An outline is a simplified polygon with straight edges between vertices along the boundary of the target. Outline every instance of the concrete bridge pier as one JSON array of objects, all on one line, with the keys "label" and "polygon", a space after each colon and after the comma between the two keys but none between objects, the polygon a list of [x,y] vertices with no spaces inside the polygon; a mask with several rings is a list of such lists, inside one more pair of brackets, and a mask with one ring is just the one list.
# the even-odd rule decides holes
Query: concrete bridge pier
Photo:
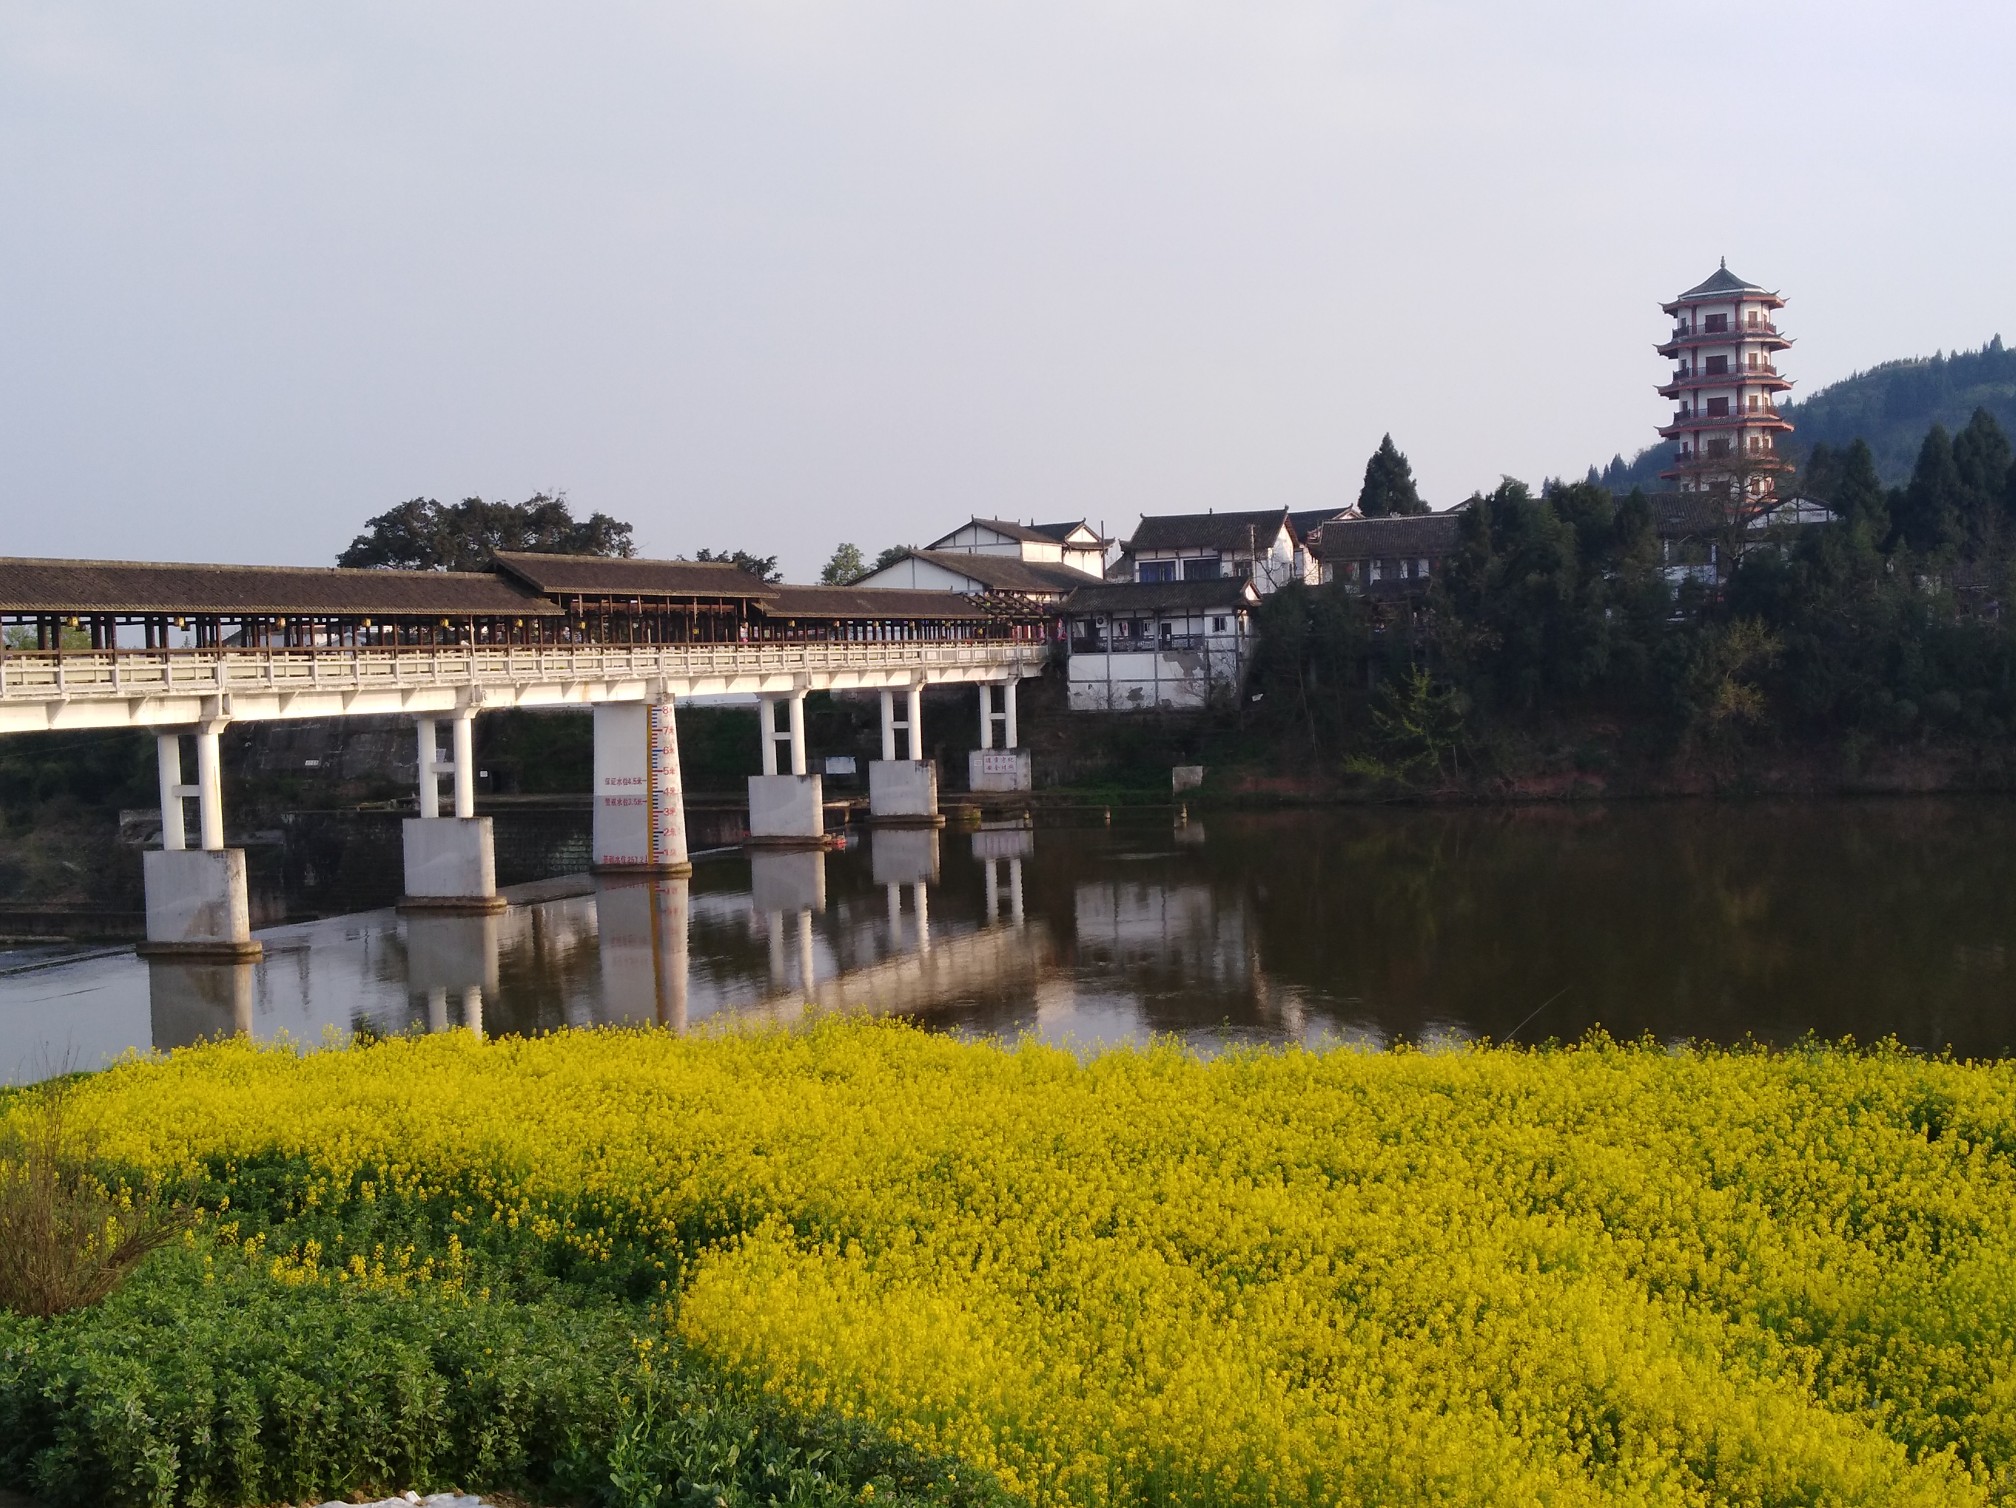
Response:
[{"label": "concrete bridge pier", "polygon": [[[978,683],[980,744],[969,756],[969,791],[1019,791],[1032,789],[1033,782],[1029,750],[1018,747],[1017,705],[1017,679],[1011,676],[1000,685],[1000,710],[996,710],[995,686],[987,681]],[[997,750],[994,743],[997,723],[1002,736],[1002,746]]]},{"label": "concrete bridge pier", "polygon": [[[823,847],[825,840],[822,777],[808,773],[804,707],[806,688],[801,685],[786,696],[758,695],[761,775],[749,777],[750,844],[759,847],[794,848]],[[780,741],[789,743],[789,773],[780,773],[777,746]],[[784,701],[788,714],[787,732],[777,730],[776,705]]]},{"label": "concrete bridge pier", "polygon": [[[138,948],[144,956],[244,961],[261,957],[262,946],[251,938],[244,850],[225,848],[221,790],[220,718],[198,724],[193,731],[197,778],[193,785],[183,782],[182,730],[157,732],[157,755],[162,813],[162,848],[143,854],[143,877],[147,919],[146,940]],[[184,803],[193,798],[198,804],[198,848],[189,847]]]},{"label": "concrete bridge pier", "polygon": [[673,876],[691,874],[673,699],[660,691],[644,703],[602,703],[594,707],[594,802],[591,868],[597,873],[631,873]]},{"label": "concrete bridge pier", "polygon": [[[922,682],[907,687],[903,722],[896,721],[896,691],[885,688],[881,693],[882,758],[869,764],[870,823],[895,827],[940,827],[946,821],[939,809],[936,764],[922,756]],[[897,728],[904,731],[907,758],[897,759]]]},{"label": "concrete bridge pier", "polygon": [[[399,904],[401,910],[475,914],[506,910],[506,902],[496,893],[494,841],[490,819],[475,816],[473,737],[474,706],[467,706],[449,716],[451,755],[441,759],[437,718],[416,718],[419,816],[403,823],[405,892]],[[452,776],[452,816],[441,815],[438,780],[443,773]]]}]

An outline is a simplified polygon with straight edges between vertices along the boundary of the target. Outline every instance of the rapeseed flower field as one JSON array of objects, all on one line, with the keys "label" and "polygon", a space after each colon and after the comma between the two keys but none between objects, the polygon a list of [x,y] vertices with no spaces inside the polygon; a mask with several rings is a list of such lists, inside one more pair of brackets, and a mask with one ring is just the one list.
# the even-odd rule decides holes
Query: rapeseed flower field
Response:
[{"label": "rapeseed flower field", "polygon": [[[210,1211],[193,1240],[252,1267],[269,1292],[371,1291],[386,1303],[463,1301],[493,1284],[483,1252],[530,1245],[557,1281],[621,1297],[645,1374],[656,1346],[688,1349],[788,1414],[842,1418],[935,1459],[955,1459],[1032,1504],[1960,1504],[2016,1501],[2016,1067],[1929,1060],[1890,1050],[1680,1051],[1597,1042],[1551,1050],[1240,1052],[1206,1061],[1171,1046],[1078,1059],[1050,1048],[960,1042],[889,1023],[829,1022],[803,1031],[699,1036],[607,1031],[487,1043],[451,1034],[303,1054],[233,1042],[117,1067],[80,1084],[68,1109],[114,1166],[193,1190]],[[262,1225],[244,1212],[279,1199],[289,1219]],[[423,1211],[394,1238],[379,1211]]]}]

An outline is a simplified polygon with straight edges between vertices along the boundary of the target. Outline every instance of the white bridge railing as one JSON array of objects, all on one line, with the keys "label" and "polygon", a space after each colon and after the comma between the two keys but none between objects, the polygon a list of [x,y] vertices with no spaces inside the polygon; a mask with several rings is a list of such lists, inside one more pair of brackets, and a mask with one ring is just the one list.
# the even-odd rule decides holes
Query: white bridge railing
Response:
[{"label": "white bridge railing", "polygon": [[280,649],[130,650],[99,652],[0,651],[0,704],[202,696],[233,692],[368,691],[670,678],[728,677],[868,670],[1038,670],[1048,646],[1023,640],[884,641],[781,643]]}]

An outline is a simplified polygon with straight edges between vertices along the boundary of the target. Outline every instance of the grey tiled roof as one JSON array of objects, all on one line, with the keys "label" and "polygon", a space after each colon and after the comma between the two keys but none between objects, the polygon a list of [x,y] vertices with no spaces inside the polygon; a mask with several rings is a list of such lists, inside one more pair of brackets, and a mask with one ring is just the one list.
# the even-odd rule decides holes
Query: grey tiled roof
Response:
[{"label": "grey tiled roof", "polygon": [[987,619],[998,615],[998,609],[979,596],[957,592],[906,589],[778,585],[772,589],[773,595],[760,605],[765,618],[932,619]]},{"label": "grey tiled roof", "polygon": [[911,556],[963,575],[993,590],[1052,595],[1071,591],[1097,579],[1085,572],[1058,562],[1034,562],[1003,555],[971,554],[959,551],[913,550]]},{"label": "grey tiled roof", "polygon": [[1254,599],[1249,583],[1243,578],[1224,577],[1213,580],[1198,580],[1157,583],[1111,583],[1080,588],[1064,600],[1064,611],[1070,614],[1127,613],[1180,610],[1189,611],[1227,610],[1250,604]]},{"label": "grey tiled roof", "polygon": [[629,559],[500,551],[494,556],[500,569],[544,594],[592,597],[669,596],[724,598],[760,598],[774,590],[752,574],[728,563]]},{"label": "grey tiled roof", "polygon": [[1748,292],[1763,293],[1768,291],[1729,272],[1725,265],[1702,282],[1679,296],[1683,300],[1731,295]]},{"label": "grey tiled roof", "polygon": [[1324,525],[1311,543],[1311,549],[1321,560],[1334,561],[1399,558],[1438,558],[1455,549],[1461,513],[1451,511],[1424,515],[1340,520]]},{"label": "grey tiled roof", "polygon": [[1250,544],[1263,549],[1270,545],[1289,515],[1284,508],[1258,511],[1143,516],[1125,547],[1131,552],[1193,548],[1226,551],[1245,550]]},{"label": "grey tiled roof", "polygon": [[518,582],[490,573],[412,571],[23,558],[0,558],[0,611],[218,615],[440,616],[546,616],[561,610]]}]

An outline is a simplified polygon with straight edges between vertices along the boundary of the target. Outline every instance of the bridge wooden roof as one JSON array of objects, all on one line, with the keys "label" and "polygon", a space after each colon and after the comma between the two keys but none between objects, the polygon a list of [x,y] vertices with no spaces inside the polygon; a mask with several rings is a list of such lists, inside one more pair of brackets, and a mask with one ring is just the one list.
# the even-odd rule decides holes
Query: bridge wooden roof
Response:
[{"label": "bridge wooden roof", "polygon": [[677,597],[717,599],[760,599],[772,597],[778,589],[730,563],[652,560],[500,551],[494,557],[500,572],[543,594],[589,598]]},{"label": "bridge wooden roof", "polygon": [[0,614],[155,614],[233,617],[249,615],[517,617],[558,615],[561,609],[513,580],[491,573],[411,571],[0,557]]},{"label": "bridge wooden roof", "polygon": [[1002,615],[1001,606],[978,596],[956,592],[912,589],[852,587],[778,586],[771,588],[773,596],[761,604],[764,617],[877,620],[988,620]]}]

